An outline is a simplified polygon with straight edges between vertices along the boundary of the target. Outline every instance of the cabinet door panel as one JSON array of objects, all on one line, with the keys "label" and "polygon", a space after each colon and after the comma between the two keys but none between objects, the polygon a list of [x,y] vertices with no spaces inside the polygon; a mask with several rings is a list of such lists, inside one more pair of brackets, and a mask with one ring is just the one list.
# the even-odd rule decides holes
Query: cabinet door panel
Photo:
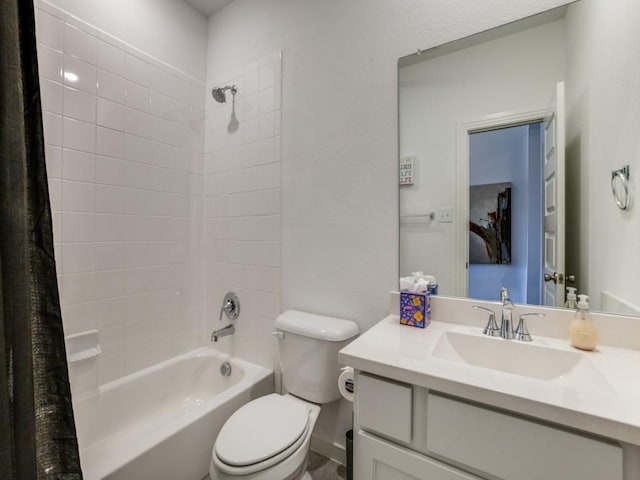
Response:
[{"label": "cabinet door panel", "polygon": [[412,418],[412,386],[360,373],[357,378],[357,388],[356,403],[355,407],[358,413],[359,423],[364,428],[394,440],[405,443],[410,443],[412,430],[411,426]]},{"label": "cabinet door panel", "polygon": [[355,439],[355,455],[354,474],[355,480],[479,480],[479,478],[412,451],[377,438],[360,430]]},{"label": "cabinet door panel", "polygon": [[590,437],[558,429],[510,415],[433,394],[428,396],[427,421],[427,447],[430,452],[506,480],[547,480],[551,479],[622,480],[622,449],[617,445]]}]

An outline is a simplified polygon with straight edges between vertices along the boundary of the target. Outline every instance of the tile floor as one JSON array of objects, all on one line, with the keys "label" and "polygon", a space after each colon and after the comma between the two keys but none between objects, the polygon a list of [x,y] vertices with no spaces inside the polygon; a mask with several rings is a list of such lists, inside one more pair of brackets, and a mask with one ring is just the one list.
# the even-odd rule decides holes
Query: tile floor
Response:
[{"label": "tile floor", "polygon": [[346,467],[318,453],[311,451],[309,457],[308,470],[314,480],[346,480]]},{"label": "tile floor", "polygon": [[[346,467],[318,453],[311,451],[310,453],[308,465],[308,470],[311,475],[313,480],[346,480]],[[210,480],[209,475],[202,480]]]}]

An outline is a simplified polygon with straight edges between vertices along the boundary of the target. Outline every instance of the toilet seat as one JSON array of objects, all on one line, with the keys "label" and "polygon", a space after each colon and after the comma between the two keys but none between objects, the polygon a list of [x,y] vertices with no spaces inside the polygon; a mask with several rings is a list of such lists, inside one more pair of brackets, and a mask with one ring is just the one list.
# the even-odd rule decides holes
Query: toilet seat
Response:
[{"label": "toilet seat", "polygon": [[220,471],[236,476],[247,475],[270,467],[290,456],[303,444],[309,430],[309,410],[305,404],[285,396],[271,394],[248,403],[235,412],[224,425],[215,443],[213,451],[213,462]]}]

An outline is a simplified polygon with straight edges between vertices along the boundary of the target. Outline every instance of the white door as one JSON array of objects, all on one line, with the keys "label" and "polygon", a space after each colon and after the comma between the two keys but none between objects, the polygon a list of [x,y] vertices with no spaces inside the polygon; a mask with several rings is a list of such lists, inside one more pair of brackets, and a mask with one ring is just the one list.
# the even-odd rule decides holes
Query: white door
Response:
[{"label": "white door", "polygon": [[545,119],[544,126],[544,240],[543,268],[544,278],[544,305],[554,306],[562,306],[564,302],[565,280],[565,122],[564,95],[564,82],[558,82],[550,110],[551,114]]}]

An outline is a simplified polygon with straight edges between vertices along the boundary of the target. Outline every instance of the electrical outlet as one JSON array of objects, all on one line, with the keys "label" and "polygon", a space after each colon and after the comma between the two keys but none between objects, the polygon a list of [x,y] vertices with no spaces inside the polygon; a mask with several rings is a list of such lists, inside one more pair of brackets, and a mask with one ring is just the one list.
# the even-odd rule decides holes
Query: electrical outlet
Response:
[{"label": "electrical outlet", "polygon": [[440,223],[452,223],[453,221],[453,207],[442,207],[437,210],[437,221]]}]

